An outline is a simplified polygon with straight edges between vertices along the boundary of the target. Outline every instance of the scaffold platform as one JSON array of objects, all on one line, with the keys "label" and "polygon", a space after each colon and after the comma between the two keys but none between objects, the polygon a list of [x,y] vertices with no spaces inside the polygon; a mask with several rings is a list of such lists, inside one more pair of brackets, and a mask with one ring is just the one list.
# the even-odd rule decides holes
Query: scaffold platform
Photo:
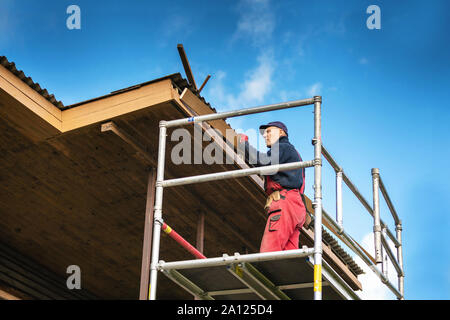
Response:
[{"label": "scaffold platform", "polygon": [[[233,257],[226,255],[216,258],[179,261],[175,262],[160,262],[158,268],[169,278],[190,293],[200,299],[207,300],[312,300],[314,281],[313,276],[314,262],[310,255],[314,251],[304,247],[303,249],[269,253],[259,257],[255,254],[240,255],[236,253]],[[356,300],[360,299],[353,289],[323,260],[322,271],[322,292],[324,300]]]}]

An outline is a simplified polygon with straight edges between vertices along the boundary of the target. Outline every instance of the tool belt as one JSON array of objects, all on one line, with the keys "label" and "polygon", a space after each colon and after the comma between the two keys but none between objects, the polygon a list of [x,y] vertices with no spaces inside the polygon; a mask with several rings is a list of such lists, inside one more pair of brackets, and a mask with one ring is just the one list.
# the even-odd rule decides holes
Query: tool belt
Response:
[{"label": "tool belt", "polygon": [[264,207],[267,213],[269,209],[272,202],[273,201],[279,201],[282,197],[284,200],[285,196],[281,195],[280,190],[277,190],[273,192],[267,197],[266,203]]},{"label": "tool belt", "polygon": [[276,192],[273,192],[267,197],[266,202],[264,208],[266,212],[267,212],[273,200],[277,201],[281,198],[280,195],[279,191],[274,191]]}]

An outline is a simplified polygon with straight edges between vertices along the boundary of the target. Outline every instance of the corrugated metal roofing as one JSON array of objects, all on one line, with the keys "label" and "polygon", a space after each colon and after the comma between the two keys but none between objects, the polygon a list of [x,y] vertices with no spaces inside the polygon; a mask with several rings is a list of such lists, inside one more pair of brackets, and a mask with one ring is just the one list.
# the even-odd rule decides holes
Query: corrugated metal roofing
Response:
[{"label": "corrugated metal roofing", "polygon": [[61,101],[56,100],[55,95],[49,93],[45,88],[41,88],[40,84],[34,82],[31,77],[26,76],[22,70],[17,69],[14,62],[9,62],[5,56],[0,56],[0,64],[10,71],[16,76],[30,87],[37,92],[47,100],[60,109],[64,107]]},{"label": "corrugated metal roofing", "polygon": [[[349,270],[355,275],[357,276],[365,273],[360,267],[353,259],[341,246],[338,242],[331,234],[327,232],[325,228],[322,228],[322,240],[325,244],[329,246],[332,251],[344,264],[348,266]],[[307,229],[314,229],[314,217],[307,207],[307,214],[309,214],[312,220]]]},{"label": "corrugated metal roofing", "polygon": [[337,240],[325,230],[323,229],[322,235],[322,239],[325,243],[329,245],[331,249],[349,268],[355,275],[359,275],[364,273],[364,272],[347,252],[345,252],[343,248],[338,244]]},{"label": "corrugated metal roofing", "polygon": [[91,99],[83,101],[70,105],[64,107],[64,110],[72,108],[83,104],[101,99],[133,90],[138,89],[146,85],[165,80],[170,79],[175,87],[178,89],[180,94],[186,87],[190,90],[195,94],[209,107],[210,107],[213,112],[216,112],[216,109],[212,107],[209,103],[205,101],[204,97],[200,96],[194,89],[192,85],[188,83],[188,81],[182,77],[181,73],[175,73],[169,75],[148,81],[141,83],[128,87],[113,91],[108,94]]}]

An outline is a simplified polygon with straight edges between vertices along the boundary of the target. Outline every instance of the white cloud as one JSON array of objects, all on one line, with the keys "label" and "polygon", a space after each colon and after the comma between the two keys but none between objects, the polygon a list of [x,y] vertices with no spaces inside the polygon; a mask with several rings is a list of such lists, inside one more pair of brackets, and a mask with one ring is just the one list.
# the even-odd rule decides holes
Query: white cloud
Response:
[{"label": "white cloud", "polygon": [[210,102],[221,111],[232,109],[236,109],[254,106],[263,103],[274,87],[274,82],[273,77],[276,64],[274,56],[274,50],[270,43],[275,26],[275,17],[269,0],[241,0],[237,7],[239,17],[236,24],[236,29],[231,39],[231,43],[237,40],[245,40],[261,50],[257,60],[257,66],[243,73],[242,82],[238,85],[237,89],[231,90],[231,84],[226,83],[227,77],[227,73],[221,70],[213,74],[214,79],[206,93]]},{"label": "white cloud", "polygon": [[279,93],[279,99],[280,101],[284,101],[297,100],[302,98],[305,96],[301,91],[297,90],[280,90]]},{"label": "white cloud", "polygon": [[[363,290],[358,292],[358,295],[364,300],[387,300],[396,298],[394,294],[384,285],[378,277],[367,265],[359,256],[355,256],[354,259],[357,264],[364,270],[365,274],[358,276],[358,280],[362,283]],[[373,233],[370,233],[365,236],[361,242],[361,245],[374,257],[374,238]],[[396,271],[394,267],[388,257],[388,278],[395,287],[397,284],[397,276]],[[391,249],[391,251],[395,253],[395,248],[393,244],[388,239]]]},{"label": "white cloud", "polygon": [[367,62],[369,62],[367,58],[363,57],[359,59],[358,63],[364,65],[369,63]]},{"label": "white cloud", "polygon": [[322,87],[322,83],[319,82],[315,83],[307,88],[307,94],[308,96],[312,96],[319,95],[321,91]]},{"label": "white cloud", "polygon": [[272,37],[275,26],[275,16],[272,9],[270,7],[270,0],[243,0],[238,4],[239,16],[236,30],[233,36],[232,41],[243,38],[244,39],[250,39],[254,45],[259,46],[267,43]]},{"label": "white cloud", "polygon": [[11,17],[11,13],[13,4],[13,0],[4,0],[1,2],[0,19],[0,30],[4,31],[0,33],[0,43],[5,46],[9,41],[14,39],[16,26],[17,25],[17,21]]},{"label": "white cloud", "polygon": [[[196,21],[190,16],[186,14],[183,8],[174,5],[170,7],[170,12],[164,12],[165,19],[165,23],[159,26],[157,32],[160,36],[158,39],[157,46],[162,47],[172,46],[174,42],[180,43],[187,42],[186,40],[190,38],[196,31]],[[183,41],[179,42],[181,38]]]},{"label": "white cloud", "polygon": [[264,54],[258,57],[259,64],[257,68],[253,70],[248,74],[247,79],[242,86],[242,90],[238,98],[245,103],[244,104],[256,102],[258,103],[262,102],[264,98],[270,91],[272,87],[272,77],[274,69],[274,64],[273,57],[269,54]]},{"label": "white cloud", "polygon": [[241,85],[238,93],[234,94],[227,89],[225,85],[226,73],[220,70],[215,74],[215,80],[207,92],[210,101],[222,111],[226,109],[235,109],[252,106],[263,102],[273,87],[273,75],[275,63],[272,54],[264,53],[257,58],[258,62],[257,67],[247,72],[245,76],[245,79]]}]

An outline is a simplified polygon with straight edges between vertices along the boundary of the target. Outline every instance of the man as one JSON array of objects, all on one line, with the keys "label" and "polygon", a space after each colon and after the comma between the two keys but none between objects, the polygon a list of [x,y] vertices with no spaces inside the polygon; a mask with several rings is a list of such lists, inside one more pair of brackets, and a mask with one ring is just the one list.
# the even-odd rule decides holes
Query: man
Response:
[{"label": "man", "polygon": [[[265,208],[268,217],[259,252],[280,251],[285,250],[298,249],[300,231],[306,219],[306,209],[302,197],[304,189],[305,175],[305,171],[303,167],[298,169],[278,172],[272,175],[265,175],[265,191],[268,196]],[[238,135],[239,147],[245,151],[245,157],[247,161],[258,166],[265,166],[273,164],[279,164],[302,161],[300,155],[295,148],[289,141],[287,128],[282,122],[276,121],[260,126],[260,132],[263,134],[267,147],[271,149],[266,153],[259,152],[250,146],[247,135],[241,134]]]}]

